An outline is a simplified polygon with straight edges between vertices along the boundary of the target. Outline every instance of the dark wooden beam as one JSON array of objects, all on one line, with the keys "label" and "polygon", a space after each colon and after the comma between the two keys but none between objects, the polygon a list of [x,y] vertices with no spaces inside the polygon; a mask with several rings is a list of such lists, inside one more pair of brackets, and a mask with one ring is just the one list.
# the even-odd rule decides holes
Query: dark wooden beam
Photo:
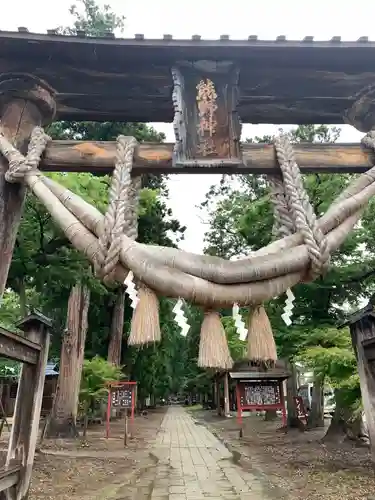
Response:
[{"label": "dark wooden beam", "polygon": [[19,479],[21,466],[17,465],[6,469],[1,469],[0,472],[0,492],[4,491],[16,485]]},{"label": "dark wooden beam", "polygon": [[[62,120],[84,121],[169,122],[173,121],[173,107],[171,97],[173,86],[171,68],[183,60],[195,63],[202,60],[211,62],[230,61],[239,68],[239,100],[237,110],[242,123],[301,124],[348,124],[347,114],[352,115],[351,108],[359,101],[366,124],[370,121],[370,129],[375,123],[373,99],[364,102],[362,98],[373,86],[375,70],[369,63],[375,50],[375,43],[363,37],[357,42],[340,41],[337,37],[325,42],[313,41],[310,36],[300,41],[287,41],[282,36],[273,41],[262,41],[251,35],[247,40],[230,40],[226,35],[217,40],[204,40],[196,36],[189,40],[176,40],[167,36],[159,40],[149,40],[141,35],[126,40],[87,36],[81,31],[75,36],[63,36],[50,29],[48,35],[28,33],[23,27],[20,32],[0,32],[0,73],[31,74],[45,82],[55,91],[58,118]],[[355,122],[363,129],[361,122],[357,116]]]},{"label": "dark wooden beam", "polygon": [[38,362],[41,346],[27,339],[0,327],[0,356],[2,356],[17,361],[34,365]]},{"label": "dark wooden beam", "polygon": [[[265,144],[243,144],[243,163],[239,165],[234,164],[230,166],[222,167],[217,165],[200,167],[172,166],[172,160],[173,144],[167,144],[144,143],[139,145],[135,155],[133,171],[134,175],[144,174],[211,173],[225,174],[244,173],[268,174],[278,172],[278,166],[273,145]],[[99,175],[109,174],[113,169],[116,153],[116,142],[53,141],[48,146],[41,165],[41,170],[53,172],[89,172]],[[361,173],[371,168],[375,161],[373,153],[357,144],[316,144],[307,143],[295,145],[296,159],[303,173]]]},{"label": "dark wooden beam", "polygon": [[23,323],[25,335],[25,340],[31,344],[37,344],[39,350],[37,363],[33,365],[24,363],[19,377],[17,395],[13,416],[12,430],[8,445],[8,450],[5,465],[6,469],[11,466],[14,457],[22,456],[23,462],[16,488],[17,496],[6,496],[9,498],[23,500],[29,498],[28,494],[31,478],[36,446],[39,430],[39,426],[45,380],[46,367],[50,342],[50,334],[44,316],[40,322],[35,319],[31,321],[27,320]]},{"label": "dark wooden beam", "polygon": [[[45,125],[51,122],[55,113],[55,102],[49,90],[45,87],[44,83],[29,75],[17,75],[1,74],[0,79],[0,111],[2,131],[9,141],[22,153],[26,152],[31,133],[36,126]],[[18,228],[20,222],[26,190],[22,183],[6,183],[5,176],[8,164],[2,155],[0,155],[0,282],[0,298],[5,288]]]},{"label": "dark wooden beam", "polygon": [[375,361],[375,338],[371,338],[369,339],[365,339],[362,343],[362,344],[364,351],[365,356],[368,362],[372,362]]}]

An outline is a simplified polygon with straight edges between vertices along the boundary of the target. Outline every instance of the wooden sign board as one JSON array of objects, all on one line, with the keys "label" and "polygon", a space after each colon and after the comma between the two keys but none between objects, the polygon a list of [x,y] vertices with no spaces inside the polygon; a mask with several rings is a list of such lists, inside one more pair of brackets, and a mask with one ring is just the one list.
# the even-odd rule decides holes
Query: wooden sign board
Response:
[{"label": "wooden sign board", "polygon": [[241,125],[237,110],[239,94],[238,86],[239,72],[237,68],[232,62],[222,61],[182,61],[172,68],[172,74],[174,86],[173,95],[173,101],[175,113],[174,120],[174,128],[176,139],[173,160],[174,165],[220,166],[237,165],[242,162],[240,139],[241,133]]},{"label": "wooden sign board", "polygon": [[258,411],[277,410],[281,410],[284,428],[286,424],[286,413],[283,389],[283,382],[280,380],[239,380],[236,385],[238,420],[240,424],[242,421],[242,411]]},{"label": "wooden sign board", "polygon": [[242,407],[258,405],[261,406],[277,405],[281,403],[280,386],[279,382],[273,382],[263,381],[261,382],[249,382],[241,383],[240,388],[240,398]]},{"label": "wooden sign board", "polygon": [[132,388],[118,387],[120,388],[113,388],[111,391],[111,404],[112,408],[132,408],[133,404],[133,398],[134,392]]},{"label": "wooden sign board", "polygon": [[131,416],[131,420],[134,420],[134,415],[135,411],[137,382],[131,381],[113,381],[108,384],[108,390],[106,428],[106,437],[109,438],[111,413],[112,409],[125,409],[127,414],[128,410],[130,410]]}]

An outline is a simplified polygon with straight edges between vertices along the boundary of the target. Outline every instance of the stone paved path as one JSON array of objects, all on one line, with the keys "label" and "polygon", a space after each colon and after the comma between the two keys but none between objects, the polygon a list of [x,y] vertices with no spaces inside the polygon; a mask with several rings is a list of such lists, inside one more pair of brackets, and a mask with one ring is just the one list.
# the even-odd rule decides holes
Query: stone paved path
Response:
[{"label": "stone paved path", "polygon": [[156,438],[151,451],[159,460],[154,478],[151,485],[147,488],[148,494],[144,497],[153,500],[199,500],[207,498],[214,500],[269,500],[269,497],[264,494],[259,479],[235,464],[232,460],[232,455],[227,449],[211,432],[201,425],[196,425],[194,421],[184,409],[179,407],[171,407],[168,411],[163,421],[162,426]]}]

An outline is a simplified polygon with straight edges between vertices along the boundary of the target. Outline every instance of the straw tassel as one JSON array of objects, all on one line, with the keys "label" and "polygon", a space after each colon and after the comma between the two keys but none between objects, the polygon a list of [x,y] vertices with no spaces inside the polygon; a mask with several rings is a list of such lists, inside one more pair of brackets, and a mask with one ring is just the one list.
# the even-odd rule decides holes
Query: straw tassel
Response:
[{"label": "straw tassel", "polygon": [[258,305],[253,309],[251,317],[249,318],[248,335],[248,358],[255,364],[264,364],[273,366],[277,360],[277,351],[272,329],[268,316],[263,305]]},{"label": "straw tassel", "polygon": [[137,295],[138,301],[135,310],[134,308],[131,324],[131,330],[128,342],[129,345],[142,345],[160,341],[161,337],[159,318],[159,301],[157,296],[154,291],[142,284],[140,284]]},{"label": "straw tassel", "polygon": [[225,331],[218,312],[214,311],[206,311],[201,327],[199,351],[198,366],[204,368],[229,369],[233,367],[233,361],[230,354]]}]

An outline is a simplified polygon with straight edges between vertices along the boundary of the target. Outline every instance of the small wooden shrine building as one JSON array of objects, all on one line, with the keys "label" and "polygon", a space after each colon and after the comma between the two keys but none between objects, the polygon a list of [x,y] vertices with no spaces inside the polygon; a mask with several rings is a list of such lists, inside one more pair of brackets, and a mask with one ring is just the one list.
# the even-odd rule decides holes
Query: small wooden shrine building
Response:
[{"label": "small wooden shrine building", "polygon": [[344,323],[338,328],[349,327],[354,351],[356,355],[359,375],[362,399],[369,435],[373,457],[375,458],[375,295],[373,295],[366,306],[348,317]]},{"label": "small wooden shrine building", "polygon": [[[45,381],[42,404],[41,415],[47,415],[51,411],[54,395],[56,391],[58,376],[59,372],[55,362],[48,362],[46,366],[45,375]],[[13,415],[16,401],[18,385],[18,377],[10,376],[5,376],[0,379],[0,395],[2,406],[7,417]]]},{"label": "small wooden shrine building", "polygon": [[285,399],[284,382],[289,376],[283,361],[277,361],[275,367],[269,368],[258,366],[254,366],[250,360],[242,360],[235,363],[231,370],[223,372],[217,372],[214,377],[215,385],[215,398],[219,414],[227,416],[232,411],[236,411],[239,422],[242,422],[242,411],[255,411],[278,410],[282,412],[283,418],[283,424],[286,424],[286,416]]}]

